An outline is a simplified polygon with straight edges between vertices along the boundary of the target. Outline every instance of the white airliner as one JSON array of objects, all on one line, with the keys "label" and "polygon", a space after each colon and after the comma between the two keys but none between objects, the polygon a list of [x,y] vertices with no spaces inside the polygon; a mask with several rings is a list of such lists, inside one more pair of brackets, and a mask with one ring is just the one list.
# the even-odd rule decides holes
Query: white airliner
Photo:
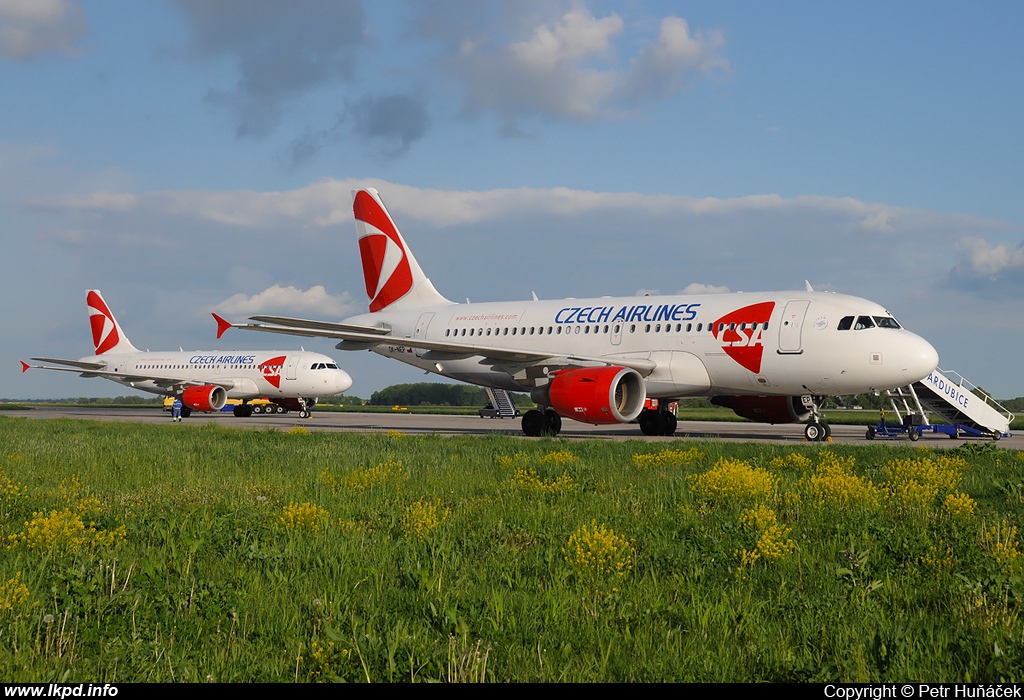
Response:
[{"label": "white airliner", "polygon": [[264,396],[283,408],[299,411],[302,418],[308,417],[318,398],[342,393],[352,386],[352,378],[327,356],[312,352],[250,351],[143,352],[134,347],[127,338],[98,290],[88,290],[87,303],[95,354],[76,360],[34,357],[36,361],[66,365],[62,367],[22,364],[22,372],[32,369],[46,369],[81,373],[83,377],[103,377],[132,388],[156,394],[179,396],[183,404],[182,415],[187,417],[193,410],[208,412],[221,411],[229,397],[243,400],[234,409],[234,416],[247,417],[254,411],[248,400]]},{"label": "white airliner", "polygon": [[[558,434],[563,417],[593,424],[638,421],[644,434],[673,435],[678,421],[665,407],[673,399],[703,395],[747,418],[768,423],[809,422],[804,433],[809,440],[827,439],[829,427],[819,422],[817,406],[823,395],[849,395],[904,386],[927,377],[938,365],[938,353],[926,340],[902,328],[889,312],[874,302],[842,294],[806,291],[672,296],[519,301],[457,304],[443,297],[427,279],[374,188],[353,192],[356,226],[370,312],[335,323],[271,316],[252,316],[253,323],[233,326],[268,332],[339,339],[338,349],[367,349],[437,374],[486,387],[529,393],[539,408],[523,415],[522,430],[529,436]],[[644,407],[647,398],[660,399],[658,410]]]}]

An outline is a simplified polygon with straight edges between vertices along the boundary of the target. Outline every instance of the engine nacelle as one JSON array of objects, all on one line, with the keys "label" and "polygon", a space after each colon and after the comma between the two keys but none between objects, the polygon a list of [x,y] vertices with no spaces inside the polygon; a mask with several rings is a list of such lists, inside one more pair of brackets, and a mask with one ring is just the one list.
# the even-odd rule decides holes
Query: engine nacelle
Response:
[{"label": "engine nacelle", "polygon": [[187,387],[183,392],[181,399],[183,405],[191,409],[206,412],[214,412],[219,411],[226,405],[227,396],[224,387],[213,385]]},{"label": "engine nacelle", "polygon": [[732,409],[737,415],[758,422],[775,424],[798,423],[808,420],[811,414],[809,407],[805,403],[805,396],[712,396],[711,403]]},{"label": "engine nacelle", "polygon": [[562,370],[556,373],[546,390],[546,403],[560,415],[578,421],[597,425],[630,422],[638,416],[643,408],[646,397],[646,386],[640,374],[633,369],[616,366]]}]

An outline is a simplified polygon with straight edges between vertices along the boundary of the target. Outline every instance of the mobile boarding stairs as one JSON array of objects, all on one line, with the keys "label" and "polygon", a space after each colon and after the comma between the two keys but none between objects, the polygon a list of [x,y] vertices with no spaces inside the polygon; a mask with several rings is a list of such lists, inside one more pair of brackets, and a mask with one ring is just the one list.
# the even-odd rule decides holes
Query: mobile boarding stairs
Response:
[{"label": "mobile boarding stairs", "polygon": [[509,392],[503,389],[494,389],[485,387],[491,405],[483,408],[478,411],[480,417],[500,418],[511,417],[516,417],[520,415],[519,411],[515,406]]},{"label": "mobile boarding stairs", "polygon": [[[925,430],[946,434],[951,438],[972,437],[987,437],[995,440],[1010,436],[1009,427],[1014,415],[979,388],[970,383],[957,372],[936,369],[926,379],[907,386],[888,391],[887,395],[898,420],[898,423],[887,423],[883,414],[880,425],[868,427],[866,437],[870,440],[878,436],[890,437],[906,435],[913,441],[917,441]],[[931,424],[928,411],[943,418],[944,423]]]}]

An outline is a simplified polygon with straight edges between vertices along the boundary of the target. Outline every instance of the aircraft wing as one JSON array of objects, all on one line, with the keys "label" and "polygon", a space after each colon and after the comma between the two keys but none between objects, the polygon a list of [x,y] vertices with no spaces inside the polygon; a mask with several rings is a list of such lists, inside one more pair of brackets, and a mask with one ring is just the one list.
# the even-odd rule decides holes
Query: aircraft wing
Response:
[{"label": "aircraft wing", "polygon": [[495,365],[544,363],[556,367],[605,366],[612,365],[629,367],[646,376],[654,370],[656,364],[648,359],[608,356],[554,355],[548,351],[498,347],[456,342],[406,338],[390,335],[389,329],[270,316],[255,316],[250,318],[258,323],[230,324],[226,327],[298,336],[329,338],[339,340],[354,348],[365,349],[381,345],[390,345],[425,350],[424,359],[448,360],[461,359],[478,356],[484,358],[482,362]]},{"label": "aircraft wing", "polygon": [[143,373],[116,372],[100,369],[106,365],[99,364],[47,358],[34,358],[30,358],[39,361],[63,363],[73,366],[65,367],[58,367],[43,365],[32,365],[22,362],[22,372],[32,369],[42,369],[56,371],[75,372],[86,378],[97,377],[107,378],[126,383],[150,381],[163,388],[217,385],[228,391],[234,388],[235,382],[231,380],[223,380],[209,381],[188,379]]}]

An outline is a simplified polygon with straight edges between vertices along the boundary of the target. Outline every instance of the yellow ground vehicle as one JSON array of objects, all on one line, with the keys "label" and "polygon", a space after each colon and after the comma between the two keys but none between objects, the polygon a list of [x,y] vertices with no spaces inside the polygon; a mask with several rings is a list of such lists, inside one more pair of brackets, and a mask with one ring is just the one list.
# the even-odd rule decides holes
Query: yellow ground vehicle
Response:
[{"label": "yellow ground vehicle", "polygon": [[[260,415],[263,414],[280,414],[287,413],[289,409],[275,403],[266,398],[259,398],[250,400],[245,403],[252,408],[252,414]],[[243,405],[241,399],[227,399],[227,400],[222,412],[231,412],[238,416],[235,407]],[[168,412],[172,410],[172,405],[176,399],[172,396],[169,396],[164,399],[163,406],[163,410]]]}]

